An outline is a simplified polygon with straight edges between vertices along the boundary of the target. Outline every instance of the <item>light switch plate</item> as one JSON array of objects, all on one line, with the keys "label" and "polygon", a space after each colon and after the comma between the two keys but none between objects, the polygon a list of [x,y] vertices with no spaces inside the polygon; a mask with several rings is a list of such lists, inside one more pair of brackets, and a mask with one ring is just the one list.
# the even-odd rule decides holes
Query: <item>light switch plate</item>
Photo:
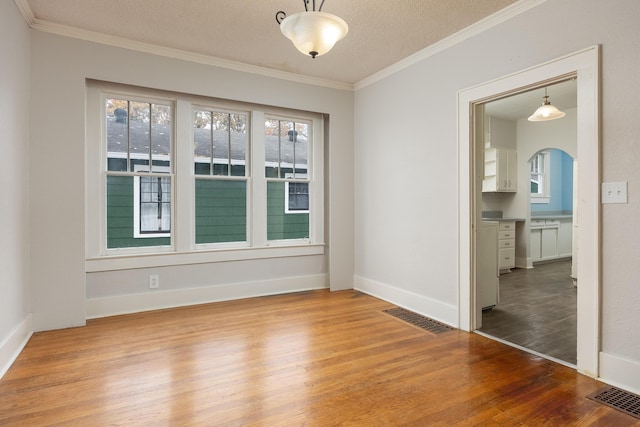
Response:
[{"label": "light switch plate", "polygon": [[602,203],[627,203],[627,182],[610,182],[608,183],[602,183]]}]

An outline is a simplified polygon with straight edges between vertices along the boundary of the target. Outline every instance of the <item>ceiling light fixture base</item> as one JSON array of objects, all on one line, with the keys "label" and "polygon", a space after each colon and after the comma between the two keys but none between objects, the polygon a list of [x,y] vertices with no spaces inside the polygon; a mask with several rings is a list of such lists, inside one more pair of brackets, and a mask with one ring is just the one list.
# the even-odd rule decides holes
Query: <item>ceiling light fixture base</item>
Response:
[{"label": "ceiling light fixture base", "polygon": [[345,37],[348,32],[348,25],[343,19],[337,16],[327,13],[321,11],[324,1],[320,5],[317,12],[315,0],[313,0],[313,10],[309,11],[308,6],[309,0],[303,0],[305,7],[305,11],[288,16],[284,11],[278,11],[275,17],[277,22],[280,26],[283,35],[292,41],[297,49],[305,55],[309,55],[313,58],[326,54],[334,47],[335,43]]},{"label": "ceiling light fixture base", "polygon": [[545,94],[543,97],[543,102],[541,106],[529,117],[528,116],[528,121],[536,122],[539,121],[548,121],[558,119],[564,117],[565,113],[557,109],[555,106],[551,105],[550,101],[548,100],[549,96],[547,94],[547,89],[545,86]]}]

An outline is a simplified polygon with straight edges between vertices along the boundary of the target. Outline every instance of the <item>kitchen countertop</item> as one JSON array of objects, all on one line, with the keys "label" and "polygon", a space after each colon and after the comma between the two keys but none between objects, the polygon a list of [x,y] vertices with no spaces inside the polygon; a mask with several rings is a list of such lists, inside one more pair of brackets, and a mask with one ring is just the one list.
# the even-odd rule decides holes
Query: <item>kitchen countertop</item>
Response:
[{"label": "kitchen countertop", "polygon": [[532,220],[549,219],[569,219],[573,218],[573,214],[558,214],[554,215],[553,214],[549,215],[532,215],[531,218]]},{"label": "kitchen countertop", "polygon": [[514,218],[510,217],[496,218],[488,217],[484,217],[483,216],[482,221],[497,221],[495,222],[504,221],[517,221],[515,222],[522,221],[526,221],[526,219],[524,218]]}]

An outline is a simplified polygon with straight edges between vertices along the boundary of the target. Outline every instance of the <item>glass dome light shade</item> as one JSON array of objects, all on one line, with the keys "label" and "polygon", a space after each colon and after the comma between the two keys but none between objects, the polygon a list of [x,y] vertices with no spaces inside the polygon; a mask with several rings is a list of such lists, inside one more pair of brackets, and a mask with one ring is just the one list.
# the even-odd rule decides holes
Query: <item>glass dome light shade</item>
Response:
[{"label": "glass dome light shade", "polygon": [[545,121],[557,119],[564,117],[565,113],[559,110],[554,106],[545,98],[545,102],[528,118],[528,121]]},{"label": "glass dome light shade", "polygon": [[301,12],[285,18],[280,25],[282,33],[293,42],[296,48],[305,55],[310,55],[314,58],[322,55],[330,51],[334,47],[335,43],[345,37],[348,31],[348,26],[344,20],[334,15],[322,12]]}]

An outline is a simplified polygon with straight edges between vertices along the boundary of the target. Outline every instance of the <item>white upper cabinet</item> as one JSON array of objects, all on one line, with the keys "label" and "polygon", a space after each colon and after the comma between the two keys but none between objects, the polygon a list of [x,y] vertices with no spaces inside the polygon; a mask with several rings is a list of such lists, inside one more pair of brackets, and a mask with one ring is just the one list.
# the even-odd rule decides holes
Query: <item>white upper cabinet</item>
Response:
[{"label": "white upper cabinet", "polygon": [[484,162],[484,176],[482,184],[482,192],[517,192],[517,150],[500,148],[486,148],[484,152],[485,157]]}]

